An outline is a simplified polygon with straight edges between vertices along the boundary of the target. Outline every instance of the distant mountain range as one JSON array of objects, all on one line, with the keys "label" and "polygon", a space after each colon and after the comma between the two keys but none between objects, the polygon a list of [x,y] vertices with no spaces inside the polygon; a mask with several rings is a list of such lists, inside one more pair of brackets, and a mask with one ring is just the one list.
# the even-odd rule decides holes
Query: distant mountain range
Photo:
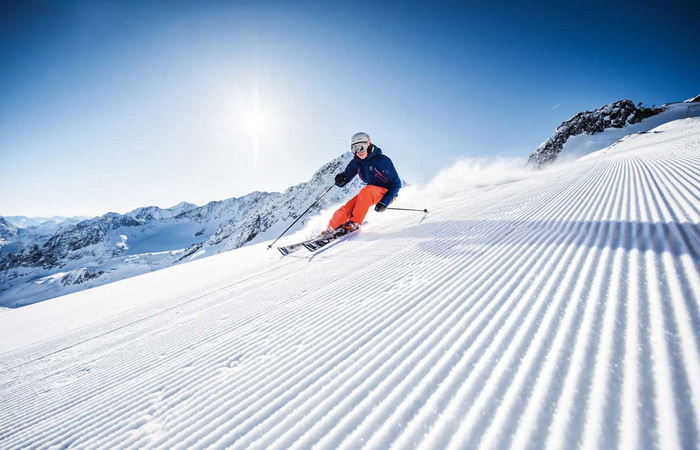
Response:
[{"label": "distant mountain range", "polygon": [[629,134],[646,132],[664,123],[688,117],[700,116],[700,95],[681,103],[671,103],[656,107],[645,108],[640,103],[636,105],[630,100],[620,100],[592,111],[580,112],[557,127],[553,135],[540,145],[528,158],[528,164],[537,167],[543,167],[554,162],[561,156],[578,157],[607,147]]},{"label": "distant mountain range", "polygon": [[4,216],[4,219],[8,222],[20,228],[27,229],[33,227],[48,226],[54,226],[58,227],[60,224],[67,223],[76,223],[83,220],[89,219],[89,217],[78,216],[72,217],[55,216],[50,218],[18,216]]},{"label": "distant mountain range", "polygon": [[[109,213],[99,217],[78,221],[65,218],[51,234],[39,231],[43,224],[22,228],[0,217],[0,306],[19,306],[111,282],[221,252],[238,248],[248,243],[269,239],[280,233],[305,210],[334,182],[334,176],[345,168],[352,155],[348,152],[321,167],[309,181],[289,188],[282,193],[254,192],[243,197],[211,202],[201,207],[185,202],[166,209],[153,206],[138,208],[126,214]],[[294,228],[298,229],[316,213],[334,204],[346,201],[359,190],[362,184],[358,177],[343,188],[333,188]],[[27,218],[12,217],[13,221],[26,224],[33,223]]]}]

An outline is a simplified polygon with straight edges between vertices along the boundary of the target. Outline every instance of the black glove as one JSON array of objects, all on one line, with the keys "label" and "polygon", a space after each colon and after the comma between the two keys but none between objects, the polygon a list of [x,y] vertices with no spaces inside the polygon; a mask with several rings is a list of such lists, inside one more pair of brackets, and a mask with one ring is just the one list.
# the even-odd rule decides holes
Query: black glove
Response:
[{"label": "black glove", "polygon": [[375,211],[378,212],[384,212],[387,208],[387,206],[380,202],[375,206]]},{"label": "black glove", "polygon": [[344,173],[340,173],[335,176],[335,185],[340,186],[338,187],[343,187],[346,183],[347,182],[346,177]]}]

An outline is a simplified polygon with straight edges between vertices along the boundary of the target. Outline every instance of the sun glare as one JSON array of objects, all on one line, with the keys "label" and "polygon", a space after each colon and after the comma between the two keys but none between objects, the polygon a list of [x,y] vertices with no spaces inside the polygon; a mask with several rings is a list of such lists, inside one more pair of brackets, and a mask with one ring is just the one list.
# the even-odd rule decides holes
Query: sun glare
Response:
[{"label": "sun glare", "polygon": [[265,133],[267,129],[269,124],[268,120],[266,116],[258,107],[254,107],[247,111],[246,112],[243,119],[243,123],[246,131],[254,136],[258,136]]}]

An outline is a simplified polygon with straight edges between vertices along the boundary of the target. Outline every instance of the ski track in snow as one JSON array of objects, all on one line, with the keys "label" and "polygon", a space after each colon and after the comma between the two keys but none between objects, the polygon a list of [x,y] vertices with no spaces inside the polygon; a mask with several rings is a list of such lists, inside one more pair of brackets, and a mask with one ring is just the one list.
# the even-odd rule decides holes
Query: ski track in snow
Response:
[{"label": "ski track in snow", "polygon": [[[437,204],[423,220],[408,214],[364,229],[311,255],[304,251],[281,258],[259,245],[19,309],[0,311],[0,326],[10,338],[0,349],[0,448],[336,449],[443,448],[521,449],[620,448],[698,449],[700,441],[700,120],[687,119],[663,126],[661,135],[635,136],[565,167],[544,171],[538,177],[464,193]],[[64,312],[72,304],[80,304],[80,313]]]}]

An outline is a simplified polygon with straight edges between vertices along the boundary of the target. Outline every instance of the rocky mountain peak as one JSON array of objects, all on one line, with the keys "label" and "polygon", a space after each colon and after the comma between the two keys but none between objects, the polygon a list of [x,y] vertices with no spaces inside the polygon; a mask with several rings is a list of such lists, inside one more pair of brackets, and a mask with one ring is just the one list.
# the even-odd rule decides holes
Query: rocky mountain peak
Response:
[{"label": "rocky mountain peak", "polygon": [[538,167],[542,167],[554,161],[561,152],[566,142],[570,137],[583,134],[595,134],[603,132],[607,128],[621,128],[630,124],[634,124],[664,111],[664,107],[658,108],[653,107],[647,108],[642,106],[641,102],[636,106],[631,100],[625,99],[604,106],[592,111],[580,112],[570,119],[559,125],[552,136],[535,150],[528,158],[528,164]]},{"label": "rocky mountain peak", "polygon": [[683,103],[691,103],[700,102],[700,95],[699,95],[695,97],[687,100]]}]

